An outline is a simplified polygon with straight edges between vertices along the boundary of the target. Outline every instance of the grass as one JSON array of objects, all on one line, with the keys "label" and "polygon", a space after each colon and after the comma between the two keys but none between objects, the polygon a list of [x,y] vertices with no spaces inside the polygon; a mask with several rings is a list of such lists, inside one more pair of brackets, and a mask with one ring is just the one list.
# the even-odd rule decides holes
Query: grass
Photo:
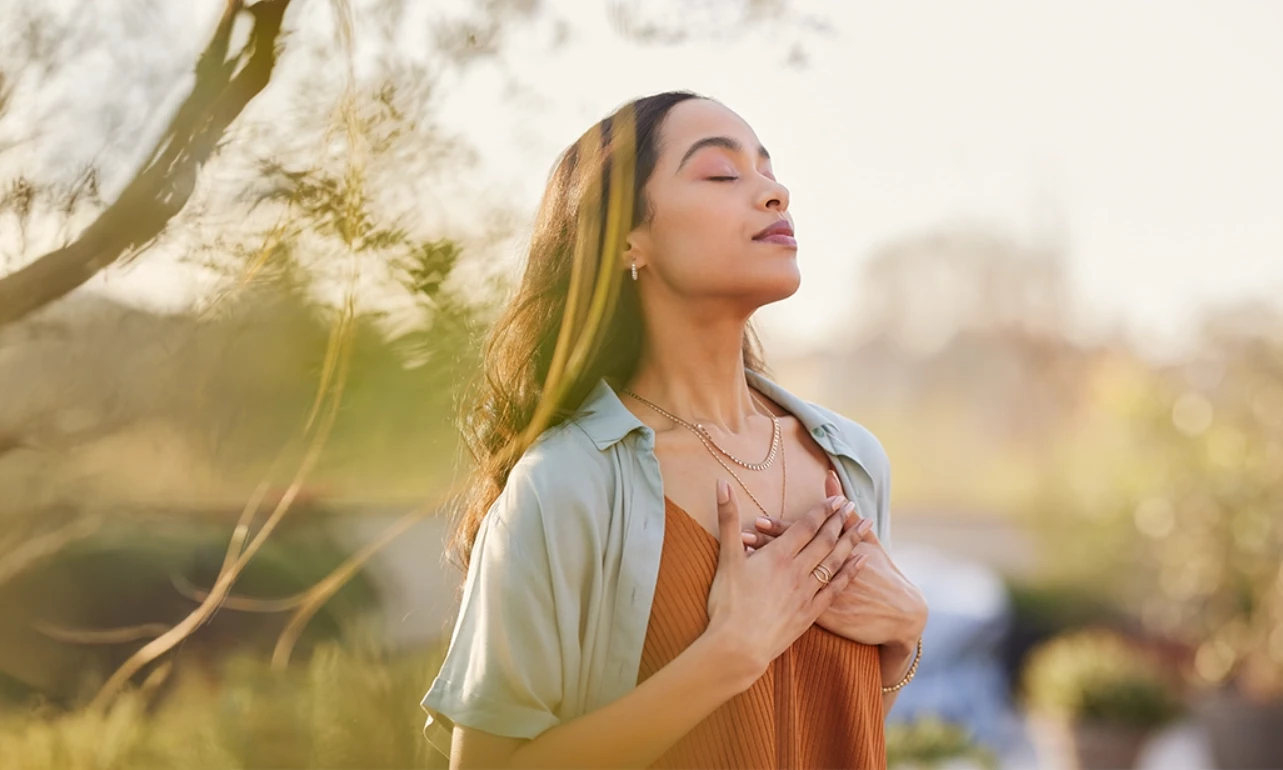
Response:
[{"label": "grass", "polygon": [[393,657],[329,644],[318,647],[312,658],[285,672],[272,672],[264,661],[246,657],[231,659],[213,679],[179,670],[174,679],[149,694],[133,689],[102,714],[86,711],[56,712],[39,704],[0,716],[0,767],[30,770],[144,770],[150,768],[438,768],[446,765],[422,736],[424,716],[418,704],[441,662],[439,651]]}]

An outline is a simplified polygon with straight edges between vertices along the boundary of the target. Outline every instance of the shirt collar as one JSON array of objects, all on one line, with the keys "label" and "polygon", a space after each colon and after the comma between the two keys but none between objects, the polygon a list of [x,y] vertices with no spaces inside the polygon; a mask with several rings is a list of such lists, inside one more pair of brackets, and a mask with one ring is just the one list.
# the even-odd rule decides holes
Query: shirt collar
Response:
[{"label": "shirt collar", "polygon": [[[624,405],[612,387],[603,378],[594,387],[582,404],[573,420],[583,429],[598,448],[604,451],[634,431],[640,431],[650,440],[654,432]],[[793,394],[754,370],[745,369],[749,384],[780,405],[796,417],[821,447],[831,454],[846,457],[864,467],[865,463],[858,457],[843,439],[838,426],[832,419],[809,403]]]}]

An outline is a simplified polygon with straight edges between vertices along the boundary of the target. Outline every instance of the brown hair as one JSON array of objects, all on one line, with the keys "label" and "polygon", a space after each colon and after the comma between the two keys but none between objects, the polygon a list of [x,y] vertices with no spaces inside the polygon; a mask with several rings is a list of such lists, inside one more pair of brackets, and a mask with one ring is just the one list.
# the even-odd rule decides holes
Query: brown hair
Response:
[{"label": "brown hair", "polygon": [[[618,389],[632,377],[642,349],[643,325],[638,293],[619,262],[627,233],[650,218],[650,207],[642,191],[657,162],[660,128],[670,109],[683,101],[704,97],[682,90],[634,99],[592,127],[561,155],[551,174],[536,217],[524,275],[485,341],[480,375],[461,411],[461,431],[474,463],[448,548],[452,560],[465,571],[482,518],[501,492],[516,461],[540,433],[570,417],[601,378]],[[750,325],[743,344],[745,367],[760,371],[764,369],[759,343]]]}]

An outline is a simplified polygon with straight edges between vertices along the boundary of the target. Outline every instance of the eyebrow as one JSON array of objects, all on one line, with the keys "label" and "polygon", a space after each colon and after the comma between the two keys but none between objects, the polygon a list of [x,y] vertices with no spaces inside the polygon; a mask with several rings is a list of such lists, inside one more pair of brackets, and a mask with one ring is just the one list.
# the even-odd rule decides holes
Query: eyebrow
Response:
[{"label": "eyebrow", "polygon": [[[730,137],[722,136],[711,136],[699,140],[692,144],[683,156],[677,169],[680,171],[692,156],[702,149],[711,146],[720,147],[735,153],[743,153],[743,145],[738,141]],[[768,151],[760,144],[757,149],[759,157],[765,160],[771,160]]]}]

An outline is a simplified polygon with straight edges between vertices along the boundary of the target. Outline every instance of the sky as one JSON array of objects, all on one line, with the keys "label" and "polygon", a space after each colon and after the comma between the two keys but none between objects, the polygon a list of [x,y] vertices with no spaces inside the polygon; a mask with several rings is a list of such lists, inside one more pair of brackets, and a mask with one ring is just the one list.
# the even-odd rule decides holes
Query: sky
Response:
[{"label": "sky", "polygon": [[[592,123],[632,96],[686,87],[718,99],[745,117],[771,152],[776,174],[791,190],[804,281],[797,295],[760,312],[765,338],[820,346],[850,318],[861,266],[881,244],[956,222],[980,222],[1033,241],[1052,230],[1066,242],[1071,281],[1089,322],[1105,327],[1121,320],[1157,345],[1180,338],[1207,303],[1283,294],[1283,45],[1283,2],[1132,3],[1076,2],[794,2],[789,14],[728,35],[728,15],[715,3],[627,2],[668,25],[690,13],[691,36],[677,45],[644,44],[620,38],[599,3],[545,0],[550,12],[511,32],[501,55],[442,83],[440,119],[479,151],[478,190],[530,217],[556,154]],[[126,272],[94,280],[97,288],[140,301],[171,295],[184,274],[172,265],[141,260]],[[166,11],[164,22],[183,44],[198,50],[217,2],[202,0],[187,14]],[[191,52],[172,57],[177,89]],[[408,34],[401,43],[411,54],[426,42]],[[520,260],[517,243],[502,258]],[[827,30],[812,29],[812,18],[823,19]],[[420,3],[425,15],[441,4]]]}]

